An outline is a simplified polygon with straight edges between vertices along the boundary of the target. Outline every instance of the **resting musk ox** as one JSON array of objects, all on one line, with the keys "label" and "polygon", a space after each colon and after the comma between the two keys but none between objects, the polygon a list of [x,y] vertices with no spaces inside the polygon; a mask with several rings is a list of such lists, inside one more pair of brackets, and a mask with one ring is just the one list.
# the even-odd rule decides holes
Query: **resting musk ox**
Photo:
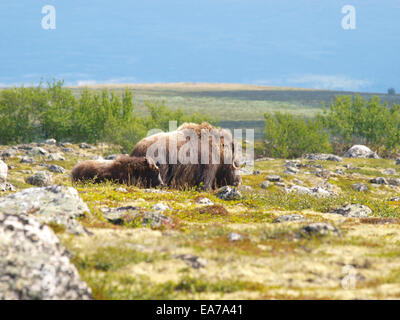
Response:
[{"label": "resting musk ox", "polygon": [[181,188],[197,186],[201,186],[205,189],[217,188],[227,185],[231,185],[238,186],[241,182],[241,177],[239,173],[239,162],[235,150],[239,151],[238,145],[233,139],[230,131],[216,128],[205,122],[201,124],[187,123],[182,124],[177,130],[165,133],[159,133],[142,139],[135,147],[130,156],[151,156],[157,163],[160,168],[162,178],[165,184],[174,188]]},{"label": "resting musk ox", "polygon": [[80,181],[91,180],[97,183],[108,180],[123,184],[136,185],[147,187],[156,187],[163,184],[160,174],[160,170],[157,166],[152,158],[148,157],[138,157],[120,156],[114,160],[89,160],[78,163],[72,170],[71,174],[73,182]]}]

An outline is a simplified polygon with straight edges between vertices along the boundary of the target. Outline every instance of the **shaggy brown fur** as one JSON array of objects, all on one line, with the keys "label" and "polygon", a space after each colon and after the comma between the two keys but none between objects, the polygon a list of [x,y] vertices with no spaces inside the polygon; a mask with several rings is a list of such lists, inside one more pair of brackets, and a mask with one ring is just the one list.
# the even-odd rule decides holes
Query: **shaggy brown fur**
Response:
[{"label": "shaggy brown fur", "polygon": [[163,183],[160,174],[160,170],[155,163],[154,160],[148,157],[136,157],[120,156],[115,160],[89,160],[78,163],[72,170],[71,174],[73,182],[80,181],[91,180],[96,183],[102,182],[108,180],[123,184],[136,185],[140,185],[146,187],[155,187]]},{"label": "shaggy brown fur", "polygon": [[[166,163],[160,163],[159,165],[163,182],[171,187],[180,188],[198,186],[202,185],[204,189],[217,188],[226,185],[238,185],[242,182],[238,170],[239,163],[238,159],[233,159],[232,154],[235,149],[235,144],[230,133],[221,129],[217,129],[205,122],[199,125],[192,123],[184,123],[175,131],[167,133],[161,133],[142,139],[135,147],[130,156],[146,156],[150,147],[157,143],[161,144],[164,140],[166,146],[165,150],[160,151],[162,159],[166,159]],[[169,147],[174,145],[171,141],[177,141],[178,154],[189,139],[184,139],[188,130],[194,130],[198,137],[198,164],[185,164],[178,162],[177,164],[169,163],[171,151]],[[222,137],[218,144],[210,138],[208,142],[209,160],[208,164],[201,164],[201,154],[202,150],[201,141],[201,136],[202,130],[210,133],[213,132],[219,135],[225,135],[229,140],[227,145]],[[212,153],[219,155],[219,164],[212,164]],[[230,156],[232,160],[229,164],[224,164],[224,155]],[[156,158],[160,156],[157,151]]]}]

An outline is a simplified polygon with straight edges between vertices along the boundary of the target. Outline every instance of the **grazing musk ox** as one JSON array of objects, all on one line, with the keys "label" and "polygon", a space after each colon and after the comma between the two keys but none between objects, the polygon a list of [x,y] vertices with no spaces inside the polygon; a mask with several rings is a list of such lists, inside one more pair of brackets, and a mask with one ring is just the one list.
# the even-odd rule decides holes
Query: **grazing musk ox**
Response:
[{"label": "grazing musk ox", "polygon": [[160,170],[157,166],[152,158],[148,157],[138,157],[120,156],[114,160],[89,160],[78,163],[72,170],[71,175],[74,182],[79,181],[92,180],[96,183],[102,182],[108,180],[123,184],[136,185],[140,185],[146,187],[156,187],[163,184],[160,174]]},{"label": "grazing musk ox", "polygon": [[201,124],[187,123],[182,124],[177,130],[165,133],[159,133],[142,139],[135,147],[130,156],[150,156],[156,161],[160,168],[162,178],[165,184],[174,188],[181,188],[197,186],[201,186],[206,190],[227,185],[233,185],[238,186],[241,182],[241,177],[239,173],[239,160],[237,154],[241,150],[238,145],[234,140],[229,130],[218,129],[205,122]]}]

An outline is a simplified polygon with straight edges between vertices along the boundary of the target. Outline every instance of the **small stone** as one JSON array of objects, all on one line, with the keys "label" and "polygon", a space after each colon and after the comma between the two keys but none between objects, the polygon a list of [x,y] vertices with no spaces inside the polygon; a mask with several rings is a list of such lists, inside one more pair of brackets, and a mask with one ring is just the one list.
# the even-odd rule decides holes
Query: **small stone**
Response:
[{"label": "small stone", "polygon": [[335,227],[327,223],[313,223],[303,227],[299,230],[299,236],[304,237],[321,236],[325,236],[331,234],[338,236],[340,236],[340,230]]},{"label": "small stone", "polygon": [[92,146],[84,142],[82,143],[78,146],[82,149],[92,149]]},{"label": "small stone", "polygon": [[369,188],[366,184],[360,183],[356,183],[352,185],[352,188],[355,190],[361,192],[370,190],[369,189]]},{"label": "small stone", "polygon": [[56,140],[54,139],[49,139],[44,142],[44,143],[48,145],[56,145]]},{"label": "small stone", "polygon": [[304,183],[302,180],[295,178],[291,181],[294,183],[300,185]]},{"label": "small stone", "polygon": [[16,152],[16,150],[10,148],[10,149],[5,150],[1,152],[0,151],[0,156],[4,158],[11,158],[15,156]]},{"label": "small stone", "polygon": [[338,168],[340,169],[336,169],[335,172],[337,174],[341,175],[345,175],[345,173],[342,169]]},{"label": "small stone", "polygon": [[397,175],[397,171],[396,170],[392,168],[389,168],[385,170],[381,173],[388,175]]},{"label": "small stone", "polygon": [[53,172],[58,173],[64,174],[66,171],[63,167],[56,165],[53,164],[48,167],[49,171]]},{"label": "small stone", "polygon": [[0,182],[0,192],[12,191],[16,191],[16,189],[13,185],[8,182]]},{"label": "small stone", "polygon": [[126,223],[132,222],[133,220],[141,215],[138,207],[130,206],[125,206],[127,207],[111,208],[105,208],[101,209],[102,212],[105,219],[106,219],[111,223],[117,225],[123,225]]},{"label": "small stone", "polygon": [[152,206],[152,210],[156,211],[163,212],[167,210],[168,210],[172,209],[167,205],[163,203],[159,202],[161,203],[157,203],[156,205]]},{"label": "small stone", "polygon": [[35,160],[31,157],[25,156],[21,159],[21,163],[30,164],[36,163],[35,162]]},{"label": "small stone", "polygon": [[261,173],[262,172],[258,170],[254,170],[253,173],[253,175],[260,175]]},{"label": "small stone", "polygon": [[124,193],[128,193],[127,189],[122,187],[119,187],[114,190],[117,192]]},{"label": "small stone", "polygon": [[268,181],[264,181],[260,186],[261,188],[266,189],[272,184]]},{"label": "small stone", "polygon": [[297,174],[301,171],[299,169],[295,167],[289,167],[291,166],[287,167],[286,168],[284,172],[286,174],[292,175]]},{"label": "small stone", "polygon": [[28,177],[26,180],[26,182],[32,185],[39,186],[39,187],[48,186],[53,184],[52,174],[46,171],[38,171],[40,172],[36,172],[33,176]]},{"label": "small stone", "polygon": [[372,214],[372,210],[368,207],[364,205],[358,204],[347,204],[342,207],[331,211],[329,212],[332,213],[339,214],[346,217],[366,218]]},{"label": "small stone", "polygon": [[194,255],[190,254],[184,254],[180,255],[177,255],[173,257],[183,260],[186,264],[195,269],[197,269],[202,268],[206,266],[207,262],[206,260]]},{"label": "small stone", "polygon": [[74,151],[74,149],[70,148],[62,148],[62,152],[67,153],[73,153]]},{"label": "small stone", "polygon": [[305,217],[299,214],[292,214],[290,215],[282,215],[277,218],[273,221],[273,223],[290,222],[301,222],[305,221]]},{"label": "small stone", "polygon": [[204,197],[199,199],[198,199],[197,203],[204,205],[214,205],[214,203],[208,198]]},{"label": "small stone", "polygon": [[63,154],[59,153],[52,153],[48,155],[47,158],[50,161],[65,161],[65,156],[64,158]]},{"label": "small stone", "polygon": [[394,186],[400,186],[400,178],[389,178],[388,181],[389,185]]},{"label": "small stone", "polygon": [[320,177],[325,179],[329,179],[329,177],[330,177],[332,173],[328,170],[321,169],[317,169],[314,173],[317,177]]},{"label": "small stone", "polygon": [[242,196],[239,191],[235,188],[232,188],[228,186],[224,186],[218,190],[217,197],[223,200],[238,200],[242,198]]},{"label": "small stone", "polygon": [[372,178],[370,181],[370,183],[375,184],[382,185],[386,185],[388,184],[387,180],[383,177],[375,177],[377,178]]},{"label": "small stone", "polygon": [[280,176],[276,175],[269,175],[265,178],[269,181],[272,182],[282,182],[283,180]]},{"label": "small stone", "polygon": [[40,147],[35,147],[33,148],[27,152],[28,155],[33,156],[45,156],[49,153],[46,150]]},{"label": "small stone", "polygon": [[240,234],[233,232],[232,232],[228,234],[228,237],[229,241],[233,242],[237,241],[242,240],[242,236]]},{"label": "small stone", "polygon": [[340,162],[344,160],[340,157],[332,154],[307,154],[303,156],[303,158],[311,160],[318,160],[331,161]]}]

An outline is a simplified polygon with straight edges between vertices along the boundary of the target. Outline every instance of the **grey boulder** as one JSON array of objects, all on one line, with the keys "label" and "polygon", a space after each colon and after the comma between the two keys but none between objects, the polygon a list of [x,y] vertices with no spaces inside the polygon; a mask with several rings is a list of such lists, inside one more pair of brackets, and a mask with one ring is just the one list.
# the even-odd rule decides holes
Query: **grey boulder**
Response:
[{"label": "grey boulder", "polygon": [[66,250],[62,248],[57,237],[51,229],[41,223],[35,218],[31,216],[9,214],[0,209],[0,300],[71,300],[92,299],[91,289],[81,280],[75,267],[69,260],[69,256]]},{"label": "grey boulder", "polygon": [[32,214],[38,218],[41,222],[46,224],[53,223],[59,225],[64,226],[67,232],[74,234],[81,234],[85,233],[85,228],[75,219],[84,216],[85,213],[90,212],[88,207],[79,196],[77,190],[71,187],[55,186],[50,187],[34,188],[24,189],[23,191],[9,195],[0,199],[0,212],[5,212],[18,215],[25,214]]},{"label": "grey boulder", "polygon": [[51,173],[46,171],[41,171],[37,172],[33,175],[27,178],[26,181],[27,183],[32,185],[41,187],[45,186],[49,186],[53,184],[53,181]]}]

